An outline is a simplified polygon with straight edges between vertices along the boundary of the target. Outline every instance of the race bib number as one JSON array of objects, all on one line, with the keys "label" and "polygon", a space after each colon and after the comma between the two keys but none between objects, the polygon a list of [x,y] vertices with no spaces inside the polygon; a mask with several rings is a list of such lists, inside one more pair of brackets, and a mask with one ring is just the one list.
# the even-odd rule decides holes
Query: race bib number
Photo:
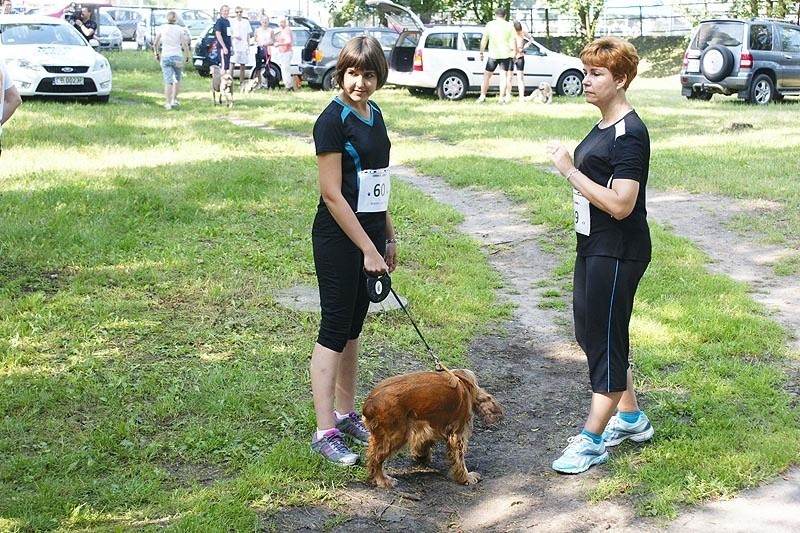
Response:
[{"label": "race bib number", "polygon": [[390,193],[390,177],[388,168],[376,169],[363,170],[358,173],[359,183],[359,191],[357,211],[361,213],[368,212],[383,212],[388,210],[388,206]]},{"label": "race bib number", "polygon": [[573,188],[574,214],[574,221],[575,231],[580,234],[587,236],[590,236],[590,203],[580,192]]}]

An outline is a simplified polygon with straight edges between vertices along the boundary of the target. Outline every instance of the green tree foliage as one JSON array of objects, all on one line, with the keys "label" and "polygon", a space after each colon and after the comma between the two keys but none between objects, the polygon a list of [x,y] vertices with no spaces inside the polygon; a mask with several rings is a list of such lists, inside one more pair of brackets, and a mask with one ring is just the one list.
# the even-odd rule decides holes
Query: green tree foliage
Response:
[{"label": "green tree foliage", "polygon": [[509,0],[452,0],[453,13],[457,16],[462,16],[466,14],[477,21],[484,24],[495,18],[495,10],[499,8],[505,8],[507,15],[510,11],[512,2]]},{"label": "green tree foliage", "polygon": [[791,12],[789,7],[794,7],[796,12],[798,3],[785,0],[733,0],[730,12],[731,16],[748,17],[764,16],[778,18],[784,18]]},{"label": "green tree foliage", "polygon": [[[365,0],[324,0],[324,5],[330,9],[330,12],[334,14],[333,18],[336,26],[340,26],[355,22],[361,21],[366,19],[371,15],[372,11],[366,4]],[[430,22],[433,15],[441,12],[452,11],[455,0],[391,0],[398,4],[410,8],[413,12],[417,14],[424,23]],[[339,8],[336,4],[340,4]]]},{"label": "green tree foliage", "polygon": [[577,18],[579,35],[584,44],[594,40],[597,24],[605,4],[605,0],[555,0],[550,4],[559,10],[563,13],[567,13]]}]

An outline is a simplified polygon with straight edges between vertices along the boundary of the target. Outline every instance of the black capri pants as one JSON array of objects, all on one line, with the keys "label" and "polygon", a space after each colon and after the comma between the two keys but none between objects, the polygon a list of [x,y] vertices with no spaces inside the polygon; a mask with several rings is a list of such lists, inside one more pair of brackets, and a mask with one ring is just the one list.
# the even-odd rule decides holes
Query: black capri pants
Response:
[{"label": "black capri pants", "polygon": [[[312,240],[314,260],[319,289],[321,312],[321,320],[317,342],[322,346],[336,352],[342,352],[348,341],[359,337],[370,304],[366,289],[366,274],[363,267],[364,258],[362,253],[337,225],[335,231],[312,231]],[[385,254],[385,222],[382,231],[367,232],[380,254]]]},{"label": "black capri pants", "polygon": [[634,297],[640,281],[648,266],[648,262],[624,260],[605,256],[582,256],[578,255],[575,262],[573,293],[573,311],[576,339],[587,356],[592,391],[597,393],[620,392],[627,389],[627,371],[629,367],[629,326],[633,308]]}]

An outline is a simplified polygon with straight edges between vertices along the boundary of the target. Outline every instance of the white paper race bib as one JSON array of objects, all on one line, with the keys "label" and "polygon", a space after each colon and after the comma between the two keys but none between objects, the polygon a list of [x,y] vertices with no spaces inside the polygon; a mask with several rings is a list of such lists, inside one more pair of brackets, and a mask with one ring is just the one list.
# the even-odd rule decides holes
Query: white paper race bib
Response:
[{"label": "white paper race bib", "polygon": [[574,215],[575,219],[574,221],[575,231],[580,234],[587,236],[590,236],[590,203],[580,192],[573,188]]},{"label": "white paper race bib", "polygon": [[388,206],[390,193],[390,177],[388,168],[381,169],[371,169],[359,171],[358,175],[359,183],[359,191],[357,211],[361,213],[368,212],[383,212],[388,210]]}]

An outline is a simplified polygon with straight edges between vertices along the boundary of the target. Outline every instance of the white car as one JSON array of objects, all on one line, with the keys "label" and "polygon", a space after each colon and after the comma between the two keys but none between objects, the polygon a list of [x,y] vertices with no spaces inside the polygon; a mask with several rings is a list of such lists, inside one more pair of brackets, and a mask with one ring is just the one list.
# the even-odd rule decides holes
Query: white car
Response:
[{"label": "white car", "polygon": [[14,81],[21,96],[54,96],[87,97],[107,103],[112,87],[112,72],[108,60],[93,48],[70,23],[62,19],[39,15],[0,15],[0,56],[7,62],[9,74]]},{"label": "white car", "polygon": [[[441,25],[426,27],[413,12],[388,0],[367,0],[367,5],[377,8],[385,14],[391,26],[402,30],[390,56],[388,83],[409,88],[410,92],[435,92],[441,99],[458,100],[464,98],[468,91],[480,90],[486,63],[479,58],[480,43],[484,33],[484,27],[472,25]],[[538,87],[541,82],[548,82],[558,95],[577,96],[582,95],[583,66],[580,59],[551,51],[534,41],[525,51],[525,62],[524,77],[526,92]],[[490,80],[490,91],[498,90],[500,77],[498,69]],[[512,87],[516,91],[516,79]]]},{"label": "white car", "polygon": [[121,50],[122,46],[122,33],[111,16],[100,10],[97,14],[98,24],[97,39],[99,42],[99,47],[104,50]]}]

